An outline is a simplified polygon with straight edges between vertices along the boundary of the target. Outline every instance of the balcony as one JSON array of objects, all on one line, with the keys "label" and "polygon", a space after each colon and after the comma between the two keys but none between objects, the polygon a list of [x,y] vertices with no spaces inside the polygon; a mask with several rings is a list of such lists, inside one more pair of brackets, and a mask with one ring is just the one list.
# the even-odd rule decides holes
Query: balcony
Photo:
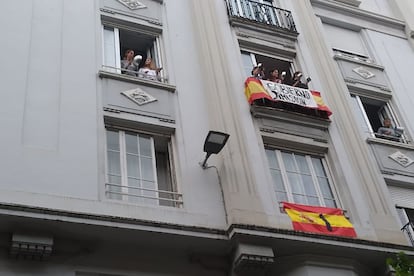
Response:
[{"label": "balcony", "polygon": [[228,11],[231,21],[248,22],[253,24],[257,24],[261,26],[265,26],[269,28],[287,31],[289,33],[297,34],[296,27],[292,15],[290,11],[274,7],[274,6],[254,1],[248,0],[226,0],[227,4]]}]

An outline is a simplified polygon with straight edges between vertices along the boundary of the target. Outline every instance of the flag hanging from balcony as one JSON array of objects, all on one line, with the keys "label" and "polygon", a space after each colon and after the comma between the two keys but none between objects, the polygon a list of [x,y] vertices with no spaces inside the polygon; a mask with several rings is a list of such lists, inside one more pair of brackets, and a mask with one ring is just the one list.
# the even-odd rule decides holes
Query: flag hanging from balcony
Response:
[{"label": "flag hanging from balcony", "polygon": [[252,77],[248,77],[245,82],[245,94],[248,101],[251,105],[256,100],[262,99],[270,103],[283,103],[286,105],[295,106],[299,108],[289,108],[287,109],[300,112],[305,109],[312,110],[316,110],[320,112],[322,116],[328,118],[332,113],[330,109],[325,104],[322,99],[320,92],[312,90],[295,87],[277,83],[270,81],[262,80]]},{"label": "flag hanging from balcony", "polygon": [[305,205],[283,202],[283,207],[292,221],[294,230],[324,234],[340,236],[353,237],[357,236],[352,224],[348,220],[341,209]]}]

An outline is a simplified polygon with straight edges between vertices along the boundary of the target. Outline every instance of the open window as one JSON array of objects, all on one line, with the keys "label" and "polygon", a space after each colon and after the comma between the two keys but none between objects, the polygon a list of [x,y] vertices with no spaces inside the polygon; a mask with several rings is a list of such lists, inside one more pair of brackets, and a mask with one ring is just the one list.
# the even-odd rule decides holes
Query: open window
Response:
[{"label": "open window", "polygon": [[301,204],[308,205],[330,207],[337,208],[337,202],[332,191],[331,187],[329,174],[327,168],[325,159],[319,156],[285,151],[277,149],[266,148],[266,153],[274,189],[278,202],[285,201]]},{"label": "open window", "polygon": [[242,57],[244,72],[245,70],[246,77],[250,76],[253,67],[260,63],[262,63],[265,69],[266,76],[268,76],[269,71],[274,69],[278,69],[280,73],[284,71],[287,73],[285,79],[290,79],[293,72],[292,62],[286,59],[266,56],[246,51],[241,52]]},{"label": "open window", "polygon": [[[161,54],[160,49],[160,33],[131,27],[119,27],[118,25],[104,24],[103,27],[103,69],[107,71],[121,74],[126,72],[125,70],[121,70],[121,61],[124,57],[127,50],[133,50],[135,56],[139,55],[143,57],[136,65],[136,71],[143,66],[146,59],[151,58],[156,68],[162,68]],[[163,73],[161,70],[160,75],[161,79],[163,79]],[[140,76],[137,73],[136,76]]]},{"label": "open window", "polygon": [[[389,102],[385,100],[376,99],[355,95],[351,95],[352,102],[354,107],[355,113],[360,124],[364,132],[369,137],[375,137],[394,141],[398,142],[402,142],[406,143],[405,137],[403,134],[403,130],[400,125],[393,111]],[[384,120],[388,118],[391,122],[390,130],[391,129],[393,133],[385,134],[381,133],[380,128],[384,126]]]},{"label": "open window", "polygon": [[107,163],[106,196],[110,199],[121,200],[136,203],[179,207],[182,203],[182,196],[178,193],[173,178],[170,139],[169,137],[145,133],[133,132],[119,129],[107,128],[106,132],[107,146]]}]

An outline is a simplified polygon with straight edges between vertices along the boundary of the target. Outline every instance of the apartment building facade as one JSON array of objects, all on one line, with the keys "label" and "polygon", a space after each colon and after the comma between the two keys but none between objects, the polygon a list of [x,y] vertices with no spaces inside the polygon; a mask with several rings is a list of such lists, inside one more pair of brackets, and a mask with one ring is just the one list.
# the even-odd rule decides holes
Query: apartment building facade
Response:
[{"label": "apartment building facade", "polygon": [[[414,127],[412,106],[414,81],[411,70],[414,66],[414,5],[408,0],[273,0],[207,0],[88,0],[35,0],[31,1],[4,1],[0,4],[5,34],[1,49],[2,116],[0,194],[0,275],[75,275],[80,276],[117,275],[390,275],[384,260],[401,251],[413,256],[414,184]],[[268,101],[248,101],[246,90],[252,68],[260,63],[268,70],[275,68],[291,77],[296,70],[311,78],[308,91],[317,91],[327,112]],[[355,230],[356,238],[295,231],[281,202],[342,209]],[[200,164],[204,157],[203,144],[210,129],[231,135],[221,152],[210,157],[203,168]],[[138,57],[131,66],[141,67],[149,57],[159,71],[156,78],[125,70],[123,60],[129,49]],[[377,132],[386,118],[391,119],[392,127],[401,132],[398,137],[383,136]]]}]

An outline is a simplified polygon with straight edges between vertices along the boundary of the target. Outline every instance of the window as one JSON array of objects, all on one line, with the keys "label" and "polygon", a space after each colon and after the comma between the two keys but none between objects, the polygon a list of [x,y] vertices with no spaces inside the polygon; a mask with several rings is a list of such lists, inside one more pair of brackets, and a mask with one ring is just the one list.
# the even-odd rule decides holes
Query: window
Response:
[{"label": "window", "polygon": [[332,25],[327,24],[323,24],[326,36],[330,43],[336,54],[341,54],[346,56],[358,58],[364,60],[368,59],[368,52],[364,42],[361,35],[361,32]]},{"label": "window", "polygon": [[394,129],[400,126],[396,117],[390,105],[387,101],[374,99],[360,96],[356,95],[351,95],[352,102],[355,113],[359,122],[362,127],[363,131],[369,136],[374,137],[391,140],[399,142],[406,142],[404,135],[396,136],[391,136],[381,135],[377,133],[378,129],[383,126],[384,120],[385,118],[389,118],[391,121],[391,127]]},{"label": "window", "polygon": [[[145,31],[129,27],[124,29],[107,25],[103,25],[103,68],[110,72],[121,73],[121,62],[127,50],[132,49],[135,55],[141,55],[142,59],[138,66],[138,68],[142,67],[146,59],[147,58],[151,58],[157,68],[162,68],[161,58],[159,33],[149,31]],[[161,78],[163,77],[161,72]]]},{"label": "window", "polygon": [[414,246],[414,211],[413,209],[403,208],[397,208],[397,211],[402,224],[401,228],[404,232],[412,245]]},{"label": "window", "polygon": [[337,204],[330,186],[330,182],[326,168],[325,160],[320,157],[285,151],[270,149],[266,149],[266,153],[269,165],[274,188],[278,202],[285,201],[308,205],[331,207],[336,207]]},{"label": "window", "polygon": [[179,206],[182,202],[181,195],[177,193],[172,179],[170,149],[170,141],[169,137],[150,135],[114,129],[107,129],[107,171],[106,194],[109,199],[123,200],[135,203],[141,203],[157,205],[174,206]]},{"label": "window", "polygon": [[247,78],[249,75],[250,77],[252,68],[259,63],[263,64],[265,68],[265,72],[266,76],[270,70],[278,68],[279,72],[285,71],[287,73],[285,79],[289,80],[291,77],[291,70],[293,70],[291,62],[286,60],[269,57],[258,54],[245,51],[241,52],[244,70]]}]

